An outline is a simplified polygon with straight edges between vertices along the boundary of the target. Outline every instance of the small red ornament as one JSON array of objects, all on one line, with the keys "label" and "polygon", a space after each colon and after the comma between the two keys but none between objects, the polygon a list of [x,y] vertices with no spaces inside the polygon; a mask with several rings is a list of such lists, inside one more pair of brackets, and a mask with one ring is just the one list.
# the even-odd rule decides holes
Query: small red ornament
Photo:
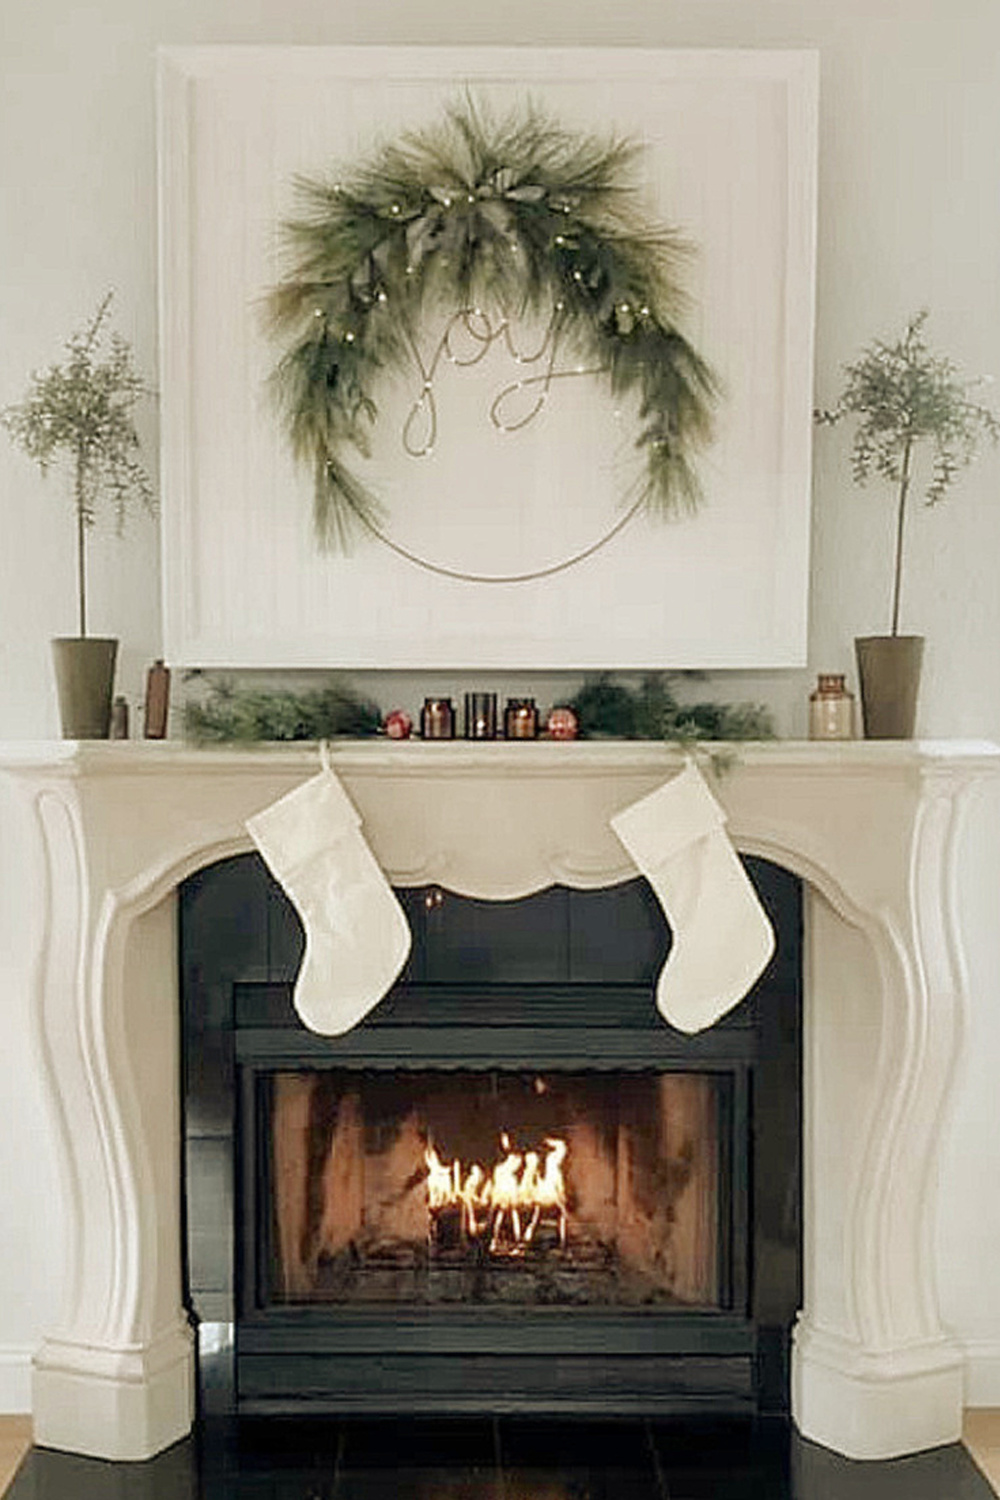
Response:
[{"label": "small red ornament", "polygon": [[412,730],[412,719],[406,712],[400,709],[396,709],[387,714],[384,721],[384,731],[389,738],[396,739],[406,739],[410,737]]},{"label": "small red ornament", "polygon": [[558,740],[572,740],[578,737],[578,723],[577,716],[571,708],[565,707],[555,707],[549,713],[546,725],[546,730],[549,737]]}]

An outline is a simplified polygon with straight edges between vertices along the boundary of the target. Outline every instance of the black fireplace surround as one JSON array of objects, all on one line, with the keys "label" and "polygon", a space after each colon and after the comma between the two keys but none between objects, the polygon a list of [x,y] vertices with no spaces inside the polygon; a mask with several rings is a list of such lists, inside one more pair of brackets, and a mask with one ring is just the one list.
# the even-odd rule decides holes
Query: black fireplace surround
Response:
[{"label": "black fireplace surround", "polygon": [[[530,1413],[560,1415],[784,1414],[789,1410],[789,1329],[801,1299],[801,887],[795,876],[763,860],[744,860],[779,938],[774,958],[748,998],[716,1026],[692,1038],[671,1029],[654,1009],[655,980],[669,950],[670,932],[644,880],[589,892],[556,886],[517,901],[481,902],[432,887],[398,891],[413,933],[413,951],[398,984],[361,1024],[339,1039],[309,1033],[291,1006],[304,935],[294,908],[256,855],[242,855],[199,870],[179,890],[187,1305],[198,1330],[201,1415]],[[570,1141],[568,1233],[555,1208],[542,1215],[535,1240],[512,1248],[509,1220],[495,1234],[470,1235],[458,1208],[427,1217],[427,1171],[414,1143],[441,1138],[442,1155],[465,1158],[464,1146],[444,1139],[465,1094],[476,1121],[466,1140],[522,1135],[495,1149],[544,1154],[558,1129]],[[600,1189],[584,1183],[582,1158],[596,1159]],[[346,1135],[359,1141],[357,1161],[342,1164]]]}]

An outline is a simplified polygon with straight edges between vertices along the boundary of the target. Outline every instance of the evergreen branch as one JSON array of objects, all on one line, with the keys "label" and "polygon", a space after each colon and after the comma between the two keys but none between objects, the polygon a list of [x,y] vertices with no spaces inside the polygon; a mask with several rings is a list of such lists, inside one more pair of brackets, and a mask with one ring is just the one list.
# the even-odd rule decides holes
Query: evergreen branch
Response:
[{"label": "evergreen branch", "polygon": [[343,685],[334,685],[307,693],[238,688],[226,680],[210,683],[208,698],[201,702],[189,700],[184,709],[185,736],[197,743],[247,743],[265,741],[316,741],[339,736],[370,737],[378,734],[382,720],[381,711],[376,704]]},{"label": "evergreen branch", "polygon": [[774,739],[775,732],[770,711],[762,705],[745,703],[733,705],[706,701],[685,705],[678,701],[667,678],[661,673],[646,674],[636,690],[615,682],[606,674],[587,680],[569,703],[577,717],[581,737],[600,737],[663,740],[689,748],[703,741],[738,741]]}]

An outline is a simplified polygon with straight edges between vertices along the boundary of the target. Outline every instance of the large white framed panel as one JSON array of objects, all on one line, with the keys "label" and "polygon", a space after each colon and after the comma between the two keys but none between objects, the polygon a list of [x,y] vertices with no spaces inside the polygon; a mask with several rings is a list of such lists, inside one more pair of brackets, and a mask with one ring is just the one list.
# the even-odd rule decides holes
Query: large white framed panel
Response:
[{"label": "large white framed panel", "polygon": [[[766,667],[801,665],[805,660],[808,579],[818,66],[813,52],[602,49],[209,47],[165,49],[160,56],[161,303],[165,648],[173,663],[204,666],[460,668]],[[639,182],[652,218],[680,229],[692,244],[685,331],[720,375],[724,391],[714,440],[701,465],[706,501],[696,516],[666,523],[638,517],[590,559],[551,578],[518,584],[474,583],[426,573],[371,540],[345,556],[318,552],[311,529],[311,479],[293,466],[266,383],[279,352],[264,333],[261,303],[280,273],[280,224],[295,213],[295,174],[335,177],[405,131],[430,125],[466,89],[502,114],[531,98],[573,131],[627,136],[642,143]],[[430,459],[407,458],[398,437],[414,382],[404,375],[383,387],[373,459],[356,465],[386,503],[393,539],[438,563],[478,575],[527,571],[571,555],[605,532],[618,516],[636,465],[632,413],[616,410],[598,379],[565,380],[540,419],[516,435],[499,434],[485,415],[492,395],[512,377],[491,355],[474,373],[445,370],[439,388],[441,436]],[[441,330],[427,328],[428,350]]]}]

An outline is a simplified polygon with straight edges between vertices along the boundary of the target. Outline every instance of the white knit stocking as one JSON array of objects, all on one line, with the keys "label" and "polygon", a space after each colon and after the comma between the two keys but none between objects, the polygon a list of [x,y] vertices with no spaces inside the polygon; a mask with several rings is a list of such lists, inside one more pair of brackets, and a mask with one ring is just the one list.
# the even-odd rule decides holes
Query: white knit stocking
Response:
[{"label": "white knit stocking", "polygon": [[676,778],[611,818],[612,828],[652,886],[670,923],[674,941],[657,984],[657,1005],[663,1015],[674,1027],[691,1034],[712,1024],[746,995],[769,961],[776,945],[772,926],[725,830],[725,815],[693,761]]},{"label": "white knit stocking", "polygon": [[411,936],[406,917],[360,830],[362,821],[324,755],[323,771],[247,821],[246,826],[266,862],[295,905],[306,929],[305,953],[294,991],[294,1004],[306,1027],[331,1036],[349,1030],[384,996],[400,972],[410,950]]}]

